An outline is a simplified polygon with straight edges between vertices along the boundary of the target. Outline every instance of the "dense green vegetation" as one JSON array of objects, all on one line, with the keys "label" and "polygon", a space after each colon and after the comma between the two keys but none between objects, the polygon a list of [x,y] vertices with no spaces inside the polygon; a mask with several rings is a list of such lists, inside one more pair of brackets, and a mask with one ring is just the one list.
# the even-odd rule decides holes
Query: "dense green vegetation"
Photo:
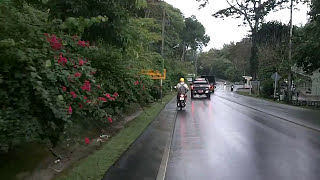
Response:
[{"label": "dense green vegetation", "polygon": [[237,43],[233,43],[226,45],[220,50],[212,49],[207,52],[201,53],[199,57],[198,69],[198,73],[202,75],[207,75],[205,74],[214,75],[219,78],[226,79],[232,81],[238,81],[242,80],[242,75],[249,71],[249,66],[247,62],[248,58],[250,58],[250,43],[249,39],[243,39],[242,41]]},{"label": "dense green vegetation", "polygon": [[[193,72],[193,68],[189,62],[180,62],[185,52],[199,49],[209,41],[209,37],[205,35],[205,30],[195,17],[185,19],[179,10],[164,2],[159,1],[131,0],[118,1],[114,0],[48,0],[44,1],[34,0],[6,0],[0,2],[0,52],[1,56],[0,75],[0,151],[6,152],[28,142],[41,142],[53,147],[61,141],[62,132],[75,136],[79,135],[79,131],[73,131],[82,127],[87,130],[91,127],[109,127],[112,122],[118,120],[113,118],[132,104],[146,105],[155,101],[160,98],[160,82],[140,74],[142,69],[167,70],[167,78],[164,82],[163,91],[165,95],[172,85],[176,83],[180,77],[187,73]],[[162,43],[162,24],[164,32],[163,54],[161,57]],[[184,33],[194,34],[185,38]],[[189,28],[190,24],[195,26]]]},{"label": "dense green vegetation", "polygon": [[298,29],[298,31],[297,35],[295,39],[296,44],[296,50],[294,58],[297,63],[298,66],[303,67],[304,70],[309,73],[319,68],[320,68],[320,50],[319,52],[320,46],[320,16],[319,18],[320,10],[320,2],[316,0],[311,0],[311,11],[309,12],[310,18],[311,18],[309,23],[308,23],[303,27]]}]

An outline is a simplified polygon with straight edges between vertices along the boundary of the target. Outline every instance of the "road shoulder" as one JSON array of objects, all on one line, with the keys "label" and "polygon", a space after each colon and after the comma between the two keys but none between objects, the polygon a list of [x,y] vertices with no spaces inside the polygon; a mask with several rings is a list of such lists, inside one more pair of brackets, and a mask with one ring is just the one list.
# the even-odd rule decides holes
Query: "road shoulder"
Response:
[{"label": "road shoulder", "polygon": [[130,147],[120,158],[113,166],[109,168],[103,179],[104,180],[120,180],[124,179],[128,180],[145,179],[156,179],[160,166],[163,161],[163,155],[166,151],[169,137],[172,135],[172,131],[174,127],[176,116],[176,109],[175,98],[173,98],[159,114],[155,119],[145,130],[141,135]]}]

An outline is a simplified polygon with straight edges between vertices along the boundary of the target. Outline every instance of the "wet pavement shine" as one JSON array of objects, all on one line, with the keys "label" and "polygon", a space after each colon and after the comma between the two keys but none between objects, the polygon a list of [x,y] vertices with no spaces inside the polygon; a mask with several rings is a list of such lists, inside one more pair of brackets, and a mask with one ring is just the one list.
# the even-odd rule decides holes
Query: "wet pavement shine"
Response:
[{"label": "wet pavement shine", "polygon": [[200,99],[190,100],[186,110],[178,112],[176,122],[170,153],[165,176],[165,180],[265,180],[285,179],[292,180],[320,180],[320,132],[317,131],[320,118],[320,112],[303,109],[252,98],[236,95],[220,88],[210,100]]},{"label": "wet pavement shine", "polygon": [[[104,180],[161,180],[184,180],[320,180],[320,112],[266,101],[236,94],[221,85],[211,97],[211,99],[189,99],[185,110],[177,111],[174,98],[145,131],[119,160],[105,175]],[[172,143],[167,143],[169,138]],[[158,175],[163,172],[163,176]]]}]

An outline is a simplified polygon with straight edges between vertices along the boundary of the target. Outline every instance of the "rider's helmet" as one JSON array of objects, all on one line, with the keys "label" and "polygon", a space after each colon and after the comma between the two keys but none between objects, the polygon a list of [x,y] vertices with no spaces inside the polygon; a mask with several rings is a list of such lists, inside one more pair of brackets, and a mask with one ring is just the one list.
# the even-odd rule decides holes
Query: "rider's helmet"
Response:
[{"label": "rider's helmet", "polygon": [[180,78],[180,82],[184,82],[184,78]]}]

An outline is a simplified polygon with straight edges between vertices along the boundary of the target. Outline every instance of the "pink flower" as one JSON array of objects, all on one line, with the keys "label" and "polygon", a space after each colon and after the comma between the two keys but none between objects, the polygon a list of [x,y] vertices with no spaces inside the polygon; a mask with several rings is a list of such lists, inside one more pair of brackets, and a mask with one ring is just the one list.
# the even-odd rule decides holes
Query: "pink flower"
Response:
[{"label": "pink flower", "polygon": [[114,97],[118,97],[119,95],[116,91],[113,95]]},{"label": "pink flower", "polygon": [[81,59],[79,59],[79,66],[81,66],[85,64],[87,62]]},{"label": "pink flower", "polygon": [[68,108],[68,113],[71,114],[72,114],[72,109],[71,104]]},{"label": "pink flower", "polygon": [[100,97],[98,99],[104,102],[108,101],[105,99],[106,98]]},{"label": "pink flower", "polygon": [[110,123],[114,122],[113,121],[111,117],[108,117],[109,124]]},{"label": "pink flower", "polygon": [[110,98],[111,101],[115,101],[115,98],[111,97],[113,98]]},{"label": "pink flower", "polygon": [[85,144],[89,145],[91,143],[89,138],[87,136],[85,139]]},{"label": "pink flower", "polygon": [[91,86],[89,81],[87,79],[84,84],[81,88],[81,89],[85,91],[89,91],[90,93],[91,89]]},{"label": "pink flower", "polygon": [[79,103],[79,108],[82,109],[83,108],[83,104]]},{"label": "pink flower", "polygon": [[111,98],[110,94],[108,92],[105,96],[109,99]]},{"label": "pink flower", "polygon": [[145,90],[145,86],[143,84],[142,89]]},{"label": "pink flower", "polygon": [[56,35],[52,35],[51,37],[47,34],[44,35],[46,36],[48,41],[49,41],[51,48],[56,49],[54,50],[58,50],[62,48],[62,45],[59,39],[57,39]]},{"label": "pink flower", "polygon": [[135,85],[139,85],[139,81],[137,79],[134,84]]},{"label": "pink flower", "polygon": [[78,40],[78,45],[83,47],[87,46],[86,45],[85,41]]},{"label": "pink flower", "polygon": [[86,41],[85,44],[88,48],[90,45],[89,41]]},{"label": "pink flower", "polygon": [[59,64],[61,64],[65,65],[67,63],[67,59],[66,58],[61,55],[63,54],[60,54],[58,61]]},{"label": "pink flower", "polygon": [[78,72],[73,75],[76,77],[81,77],[82,74],[79,72]]},{"label": "pink flower", "polygon": [[73,91],[70,92],[70,93],[73,98],[76,98],[77,96],[75,92]]},{"label": "pink flower", "polygon": [[63,91],[66,91],[67,89],[64,85],[62,88]]},{"label": "pink flower", "polygon": [[87,96],[84,96],[84,99],[87,100]]}]

